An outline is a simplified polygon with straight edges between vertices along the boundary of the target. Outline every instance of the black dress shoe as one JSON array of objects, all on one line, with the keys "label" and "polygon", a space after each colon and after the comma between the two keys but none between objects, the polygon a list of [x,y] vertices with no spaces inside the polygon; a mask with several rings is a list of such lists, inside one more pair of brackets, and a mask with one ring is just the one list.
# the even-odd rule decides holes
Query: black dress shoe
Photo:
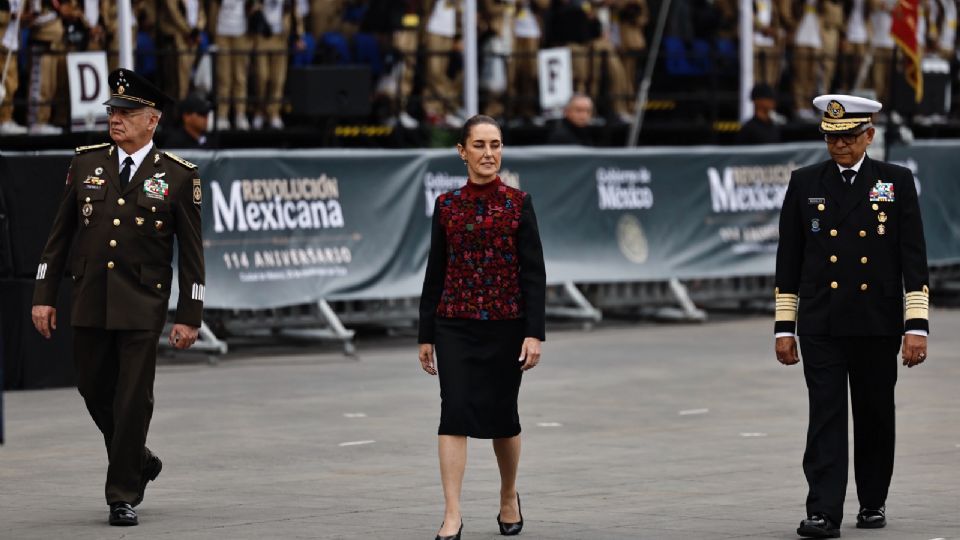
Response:
[{"label": "black dress shoe", "polygon": [[801,521],[799,528],[797,530],[797,535],[806,538],[837,538],[841,536],[840,529],[835,523],[823,514],[817,513]]},{"label": "black dress shoe", "polygon": [[136,507],[143,501],[145,489],[148,482],[156,479],[162,470],[162,461],[156,456],[152,454],[144,466],[141,472],[141,477],[138,495],[131,506]]},{"label": "black dress shoe", "polygon": [[861,508],[857,516],[857,522],[856,527],[863,529],[873,529],[882,528],[886,526],[885,511],[885,507],[881,506],[880,508],[876,509]]},{"label": "black dress shoe", "polygon": [[[461,517],[461,522],[460,527],[458,531],[455,535],[442,536],[438,534],[434,540],[461,540],[461,536],[463,528],[463,522]],[[444,526],[441,524],[441,528]]]},{"label": "black dress shoe", "polygon": [[138,516],[129,503],[114,503],[110,505],[109,524],[113,526],[134,526],[138,525]]},{"label": "black dress shoe", "polygon": [[497,520],[501,535],[508,536],[517,535],[521,532],[524,523],[520,503],[520,498],[519,493],[517,495],[518,511],[520,518],[519,522],[513,523],[506,523],[501,521],[499,513],[497,516]]}]

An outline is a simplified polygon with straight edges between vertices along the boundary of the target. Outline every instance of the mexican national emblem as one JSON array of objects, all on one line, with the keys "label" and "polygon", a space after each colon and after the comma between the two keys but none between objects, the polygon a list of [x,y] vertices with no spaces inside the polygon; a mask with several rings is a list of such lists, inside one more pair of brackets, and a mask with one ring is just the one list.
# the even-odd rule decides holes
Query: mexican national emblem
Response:
[{"label": "mexican national emblem", "polygon": [[639,220],[635,216],[628,214],[624,214],[620,219],[617,225],[617,240],[621,251],[626,258],[632,262],[638,264],[644,264],[649,256],[648,243]]}]

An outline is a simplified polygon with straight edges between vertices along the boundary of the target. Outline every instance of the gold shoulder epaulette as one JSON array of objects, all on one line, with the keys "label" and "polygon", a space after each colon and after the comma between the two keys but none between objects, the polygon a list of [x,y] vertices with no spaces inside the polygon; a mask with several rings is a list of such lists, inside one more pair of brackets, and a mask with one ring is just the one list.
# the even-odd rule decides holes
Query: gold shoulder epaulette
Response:
[{"label": "gold shoulder epaulette", "polygon": [[111,146],[111,143],[101,143],[99,144],[77,147],[74,152],[78,155],[92,150],[99,149]]},{"label": "gold shoulder epaulette", "polygon": [[188,169],[197,169],[197,165],[185,160],[174,154],[170,152],[164,151],[163,154],[169,158],[183,166]]}]

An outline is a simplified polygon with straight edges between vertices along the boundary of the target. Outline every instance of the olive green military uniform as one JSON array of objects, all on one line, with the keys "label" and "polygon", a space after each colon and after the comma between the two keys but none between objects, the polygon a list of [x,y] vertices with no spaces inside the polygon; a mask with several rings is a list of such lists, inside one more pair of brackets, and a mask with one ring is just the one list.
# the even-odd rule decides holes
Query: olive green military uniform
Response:
[{"label": "olive green military uniform", "polygon": [[74,352],[79,389],[89,411],[105,438],[109,459],[106,487],[107,504],[119,502],[135,503],[140,491],[141,471],[150,455],[145,442],[153,407],[153,384],[158,340],[166,318],[173,274],[171,266],[175,239],[179,252],[179,295],[175,322],[200,327],[204,292],[204,266],[201,236],[201,195],[199,174],[195,165],[153,147],[122,189],[118,149],[110,143],[88,147],[78,148],[68,173],[64,195],[37,271],[33,305],[55,306],[62,275],[70,275],[74,282],[71,319],[75,330]]}]

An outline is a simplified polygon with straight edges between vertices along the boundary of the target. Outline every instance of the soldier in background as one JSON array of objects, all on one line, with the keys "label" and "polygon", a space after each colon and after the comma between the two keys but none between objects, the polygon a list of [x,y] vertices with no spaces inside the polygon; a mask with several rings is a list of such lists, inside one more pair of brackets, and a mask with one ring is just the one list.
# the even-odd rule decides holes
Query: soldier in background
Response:
[{"label": "soldier in background", "polygon": [[867,59],[869,36],[870,32],[867,22],[869,18],[869,8],[866,0],[848,0],[846,12],[846,29],[842,46],[843,55],[842,62],[843,67],[840,85],[847,92],[853,91],[861,68]]},{"label": "soldier in background", "polygon": [[[206,16],[202,0],[160,0],[158,19],[158,28],[162,43],[157,43],[162,55],[164,90],[176,100],[183,100],[190,90],[191,74],[200,40],[200,32],[206,25]],[[145,4],[149,4],[151,0],[145,0]]]},{"label": "soldier in background", "polygon": [[818,4],[818,0],[804,0],[803,3],[790,0],[781,0],[781,11],[793,45],[792,66],[794,106],[796,119],[811,122],[816,121],[817,116],[811,109],[810,104],[816,92],[820,64],[819,60],[823,47],[822,28]]},{"label": "soldier in background", "polygon": [[538,55],[543,34],[543,15],[549,7],[549,0],[516,0],[516,13],[513,19],[513,52],[508,63],[508,104],[511,109],[507,113],[512,117],[518,117],[528,121],[537,116],[539,109]]},{"label": "soldier in background", "polygon": [[29,2],[30,16],[27,22],[30,30],[29,45],[31,56],[28,115],[29,133],[40,135],[55,135],[62,133],[62,128],[52,125],[53,103],[60,78],[61,66],[64,62],[64,30],[60,17],[59,4],[52,0],[24,0]]},{"label": "soldier in background", "polygon": [[820,13],[822,44],[820,66],[821,64],[821,78],[818,93],[828,93],[832,91],[834,79],[836,74],[840,51],[841,41],[845,26],[844,6],[840,0],[821,0]]},{"label": "soldier in background", "polygon": [[107,101],[111,143],[78,148],[67,174],[65,192],[38,265],[31,317],[35,328],[48,340],[57,327],[56,297],[65,273],[74,280],[71,322],[74,328],[73,352],[79,391],[104,440],[108,457],[105,491],[110,526],[137,526],[136,506],[142,502],[147,483],[159,475],[163,462],[144,445],[153,411],[153,388],[158,343],[168,313],[174,245],[178,252],[179,292],[175,322],[168,341],[179,350],[189,348],[198,338],[204,295],[204,265],[201,235],[201,184],[196,166],[155,147],[152,139],[168,96],[133,71],[122,69],[110,73],[111,98]]},{"label": "soldier in background", "polygon": [[461,100],[460,77],[450,75],[449,71],[451,54],[458,49],[458,22],[460,18],[461,4],[459,0],[427,0],[429,18],[426,26],[425,43],[427,58],[427,74],[424,101],[424,109],[431,124],[443,124],[454,128],[462,126],[463,120],[458,113]]},{"label": "soldier in background", "polygon": [[882,102],[889,101],[890,71],[893,67],[894,51],[895,44],[890,31],[892,24],[892,10],[897,4],[897,0],[870,0],[870,41],[873,57],[872,74],[873,86],[877,99]]},{"label": "soldier in background", "polygon": [[[250,130],[250,126],[246,114],[248,78],[250,67],[250,56],[253,46],[253,38],[250,34],[256,34],[264,31],[262,14],[259,3],[250,4],[245,0],[212,0],[211,7],[210,32],[217,49],[216,54],[216,84],[215,88],[217,116],[217,129],[227,129],[229,125],[228,114],[232,105],[234,112],[234,129],[242,131]],[[247,24],[257,21],[257,28],[250,28]],[[260,13],[260,17],[254,18],[254,13]]]},{"label": "soldier in background", "polygon": [[754,0],[753,46],[754,50],[754,81],[758,84],[765,84],[776,88],[780,78],[780,65],[783,52],[783,33],[780,17],[780,6],[772,0]]},{"label": "soldier in background", "polygon": [[628,83],[631,88],[631,94],[635,93],[632,89],[638,80],[639,68],[647,50],[647,45],[645,33],[650,17],[650,11],[646,0],[622,0],[619,4],[617,14],[619,41],[619,48]]},{"label": "soldier in background", "polygon": [[293,0],[264,0],[261,8],[266,25],[267,32],[262,32],[255,35],[253,45],[255,53],[255,97],[257,110],[253,119],[253,128],[259,130],[263,128],[265,118],[271,129],[280,130],[284,127],[280,114],[289,61],[288,52],[291,29],[294,33],[296,47],[301,50],[306,47],[303,41],[304,25],[303,15]]}]

